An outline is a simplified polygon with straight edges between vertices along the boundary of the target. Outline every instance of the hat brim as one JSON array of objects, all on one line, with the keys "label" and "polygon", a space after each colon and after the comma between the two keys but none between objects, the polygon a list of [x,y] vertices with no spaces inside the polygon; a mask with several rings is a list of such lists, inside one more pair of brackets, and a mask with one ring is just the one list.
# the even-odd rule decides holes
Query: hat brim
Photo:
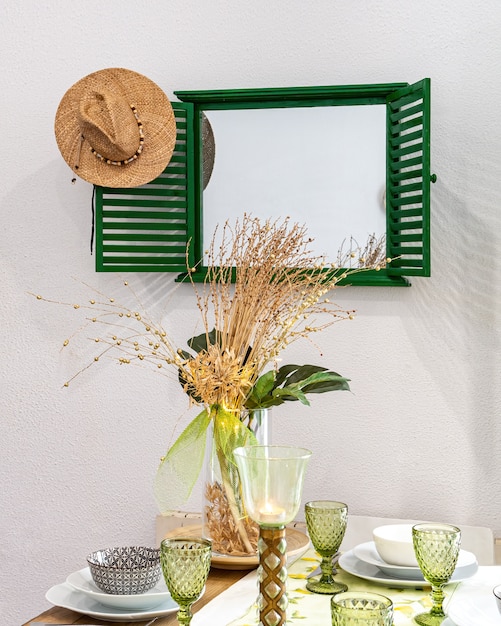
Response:
[{"label": "hat brim", "polygon": [[[136,72],[122,68],[109,68],[92,73],[76,83],[65,93],[56,112],[55,125],[56,142],[64,159],[75,173],[83,179],[96,185],[120,188],[137,187],[153,180],[161,174],[170,161],[176,141],[176,126],[174,113],[168,98],[158,85],[146,77]],[[135,106],[143,126],[144,144],[142,152],[138,158],[129,164],[120,166],[107,164],[99,159],[91,152],[89,144],[85,140],[81,143],[81,133],[78,121],[78,111],[82,98],[91,91],[105,89],[125,98],[129,104]]]}]

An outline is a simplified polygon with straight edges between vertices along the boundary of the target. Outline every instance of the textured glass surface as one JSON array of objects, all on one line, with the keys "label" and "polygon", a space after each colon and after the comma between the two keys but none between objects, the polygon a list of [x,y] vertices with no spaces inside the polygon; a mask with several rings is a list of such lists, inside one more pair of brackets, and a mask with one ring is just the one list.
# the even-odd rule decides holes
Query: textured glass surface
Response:
[{"label": "textured glass surface", "polygon": [[332,626],[391,626],[393,623],[393,606],[391,600],[382,595],[362,592],[349,592],[336,595],[331,599]]},{"label": "textured glass surface", "polygon": [[320,579],[310,579],[305,587],[311,592],[330,594],[346,591],[347,586],[342,583],[334,582],[332,559],[340,547],[346,530],[348,509],[346,504],[334,501],[312,501],[305,504],[305,516],[309,535],[314,548],[322,557],[321,567],[322,573]]},{"label": "textured glass surface", "polygon": [[191,605],[201,596],[210,568],[212,549],[210,541],[204,539],[177,538],[163,540],[161,544],[160,560],[166,584],[173,599],[179,604],[180,608],[177,616],[179,624],[184,625],[190,624],[192,616]]},{"label": "textured glass surface", "polygon": [[443,610],[443,602],[445,595],[442,588],[450,579],[455,569],[460,549],[461,535],[459,528],[444,524],[435,524],[427,523],[413,526],[413,543],[417,561],[425,579],[432,584],[431,598],[434,603],[429,613],[421,614],[414,618],[417,624],[424,626],[439,626],[446,616]]}]

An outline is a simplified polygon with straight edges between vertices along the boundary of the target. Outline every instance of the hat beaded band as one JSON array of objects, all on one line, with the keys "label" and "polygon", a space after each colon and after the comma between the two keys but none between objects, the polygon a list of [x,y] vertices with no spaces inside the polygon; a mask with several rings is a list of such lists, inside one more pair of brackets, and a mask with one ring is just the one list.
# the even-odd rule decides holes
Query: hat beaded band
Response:
[{"label": "hat beaded band", "polygon": [[[97,152],[94,148],[90,148],[91,152],[95,157],[109,165],[121,166],[126,165],[132,162],[137,159],[143,150],[144,141],[143,126],[136,109],[135,105],[129,105],[135,117],[138,126],[139,132],[139,146],[135,153],[127,159],[119,161],[111,160]],[[82,141],[84,138],[82,135]]]}]

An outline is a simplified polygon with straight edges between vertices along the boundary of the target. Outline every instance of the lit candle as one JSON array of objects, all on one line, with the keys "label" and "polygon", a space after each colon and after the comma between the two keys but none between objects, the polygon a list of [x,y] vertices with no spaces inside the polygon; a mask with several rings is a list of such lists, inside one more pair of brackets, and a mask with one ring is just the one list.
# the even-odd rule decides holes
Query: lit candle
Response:
[{"label": "lit candle", "polygon": [[259,523],[265,525],[272,525],[284,523],[286,518],[286,511],[282,507],[274,506],[272,502],[267,501],[259,510]]}]

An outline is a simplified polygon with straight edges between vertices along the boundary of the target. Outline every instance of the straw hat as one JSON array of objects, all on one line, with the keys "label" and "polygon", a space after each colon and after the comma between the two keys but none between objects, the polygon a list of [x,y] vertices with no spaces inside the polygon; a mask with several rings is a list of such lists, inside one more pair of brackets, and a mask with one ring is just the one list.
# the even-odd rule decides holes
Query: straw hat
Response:
[{"label": "straw hat", "polygon": [[171,158],[176,138],[176,127],[174,114],[168,98],[154,82],[141,74],[122,68],[108,68],[88,75],[73,85],[64,95],[57,110],[55,121],[56,141],[63,157],[74,172],[83,179],[96,185],[121,188],[140,186],[154,179],[165,169]]}]

